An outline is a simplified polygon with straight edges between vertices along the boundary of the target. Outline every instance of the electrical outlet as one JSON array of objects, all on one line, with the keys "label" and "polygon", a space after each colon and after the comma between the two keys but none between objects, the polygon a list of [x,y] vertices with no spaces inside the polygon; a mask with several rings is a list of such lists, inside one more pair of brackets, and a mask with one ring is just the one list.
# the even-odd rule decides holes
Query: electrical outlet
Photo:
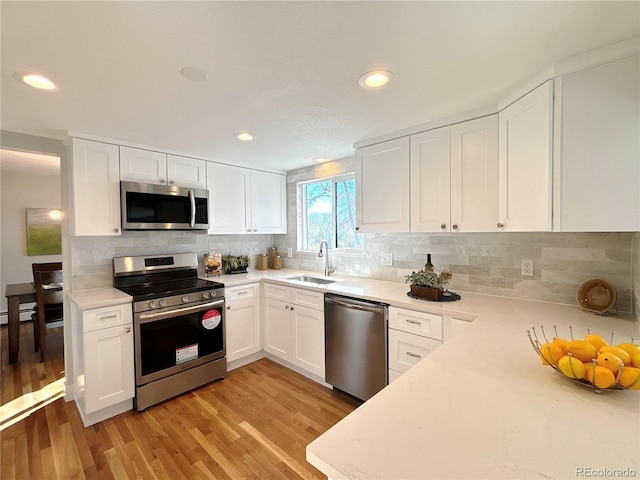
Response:
[{"label": "electrical outlet", "polygon": [[521,275],[524,276],[533,276],[534,274],[533,264],[533,260],[526,259],[522,259],[524,260],[521,260]]},{"label": "electrical outlet", "polygon": [[288,258],[292,258],[292,249],[293,248],[289,247],[287,249],[287,256]]},{"label": "electrical outlet", "polygon": [[393,264],[393,254],[390,252],[385,252],[381,253],[381,265],[384,266],[392,266]]}]

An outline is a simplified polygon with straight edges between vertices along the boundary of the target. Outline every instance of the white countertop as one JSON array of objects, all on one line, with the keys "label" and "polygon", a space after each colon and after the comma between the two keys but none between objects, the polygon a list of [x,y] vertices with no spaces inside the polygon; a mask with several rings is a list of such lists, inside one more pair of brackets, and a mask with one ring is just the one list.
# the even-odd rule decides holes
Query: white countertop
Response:
[{"label": "white countertop", "polygon": [[82,290],[78,290],[70,292],[67,295],[80,310],[85,310],[122,304],[132,302],[132,297],[117,289],[108,287],[106,288],[102,288]]}]

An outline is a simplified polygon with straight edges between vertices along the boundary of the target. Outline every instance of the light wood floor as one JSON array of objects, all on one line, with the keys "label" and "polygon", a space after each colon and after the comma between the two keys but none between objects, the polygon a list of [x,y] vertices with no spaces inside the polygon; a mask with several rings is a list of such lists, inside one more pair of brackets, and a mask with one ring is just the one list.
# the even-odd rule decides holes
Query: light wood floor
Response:
[{"label": "light wood floor", "polygon": [[[99,479],[201,479],[325,478],[322,474],[305,461],[305,446],[357,407],[357,403],[267,359],[264,359],[228,373],[226,378],[140,412],[131,411],[84,429],[74,403],[59,399],[0,432],[0,477],[4,480],[15,479],[76,478]],[[6,327],[2,327],[2,401],[15,396],[21,383],[32,382],[34,386],[25,388],[39,388],[41,372],[54,372],[60,368],[49,364],[48,356],[41,370],[24,362],[17,367],[7,367],[6,343]],[[21,363],[25,350],[26,340],[21,345]]]}]

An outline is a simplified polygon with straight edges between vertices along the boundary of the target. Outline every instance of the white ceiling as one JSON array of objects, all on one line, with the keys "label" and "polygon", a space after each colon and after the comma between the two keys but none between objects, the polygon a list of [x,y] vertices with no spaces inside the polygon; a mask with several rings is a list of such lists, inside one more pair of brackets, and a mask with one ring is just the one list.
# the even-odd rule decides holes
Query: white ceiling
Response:
[{"label": "white ceiling", "polygon": [[[434,120],[494,104],[521,83],[558,60],[640,34],[640,2],[536,2],[434,2],[309,1],[305,2],[184,1],[174,2],[57,2],[1,1],[1,127],[5,130],[60,139],[70,130],[232,163],[287,170],[310,165],[314,156],[337,158],[352,155],[352,143]],[[56,93],[36,91],[13,79],[14,72],[34,70],[46,74],[60,86]],[[376,67],[394,71],[396,80],[382,91],[363,90],[358,84],[359,75]],[[198,67],[210,74],[207,82],[190,82],[179,75],[182,67]],[[255,133],[258,140],[247,144],[236,141],[232,134],[245,130]]]}]

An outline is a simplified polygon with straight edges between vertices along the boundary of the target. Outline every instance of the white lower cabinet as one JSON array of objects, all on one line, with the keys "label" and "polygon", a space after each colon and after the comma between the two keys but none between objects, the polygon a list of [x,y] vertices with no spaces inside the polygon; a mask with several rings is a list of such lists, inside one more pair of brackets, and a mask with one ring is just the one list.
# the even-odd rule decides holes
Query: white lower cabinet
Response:
[{"label": "white lower cabinet", "polygon": [[74,335],[74,348],[75,400],[85,426],[91,425],[132,408],[134,393],[134,356],[132,311],[130,303],[87,310],[81,310],[74,306],[72,310],[72,323]]},{"label": "white lower cabinet", "polygon": [[442,344],[443,334],[443,315],[423,312],[394,307],[389,307],[388,356],[389,382],[394,380]]},{"label": "white lower cabinet", "polygon": [[291,363],[305,371],[323,378],[325,373],[324,354],[324,294],[302,289],[267,283],[264,286],[264,350],[276,357]]},{"label": "white lower cabinet", "polygon": [[247,285],[225,289],[226,309],[226,352],[228,363],[258,352],[262,349],[261,338],[261,291],[259,282]]}]

